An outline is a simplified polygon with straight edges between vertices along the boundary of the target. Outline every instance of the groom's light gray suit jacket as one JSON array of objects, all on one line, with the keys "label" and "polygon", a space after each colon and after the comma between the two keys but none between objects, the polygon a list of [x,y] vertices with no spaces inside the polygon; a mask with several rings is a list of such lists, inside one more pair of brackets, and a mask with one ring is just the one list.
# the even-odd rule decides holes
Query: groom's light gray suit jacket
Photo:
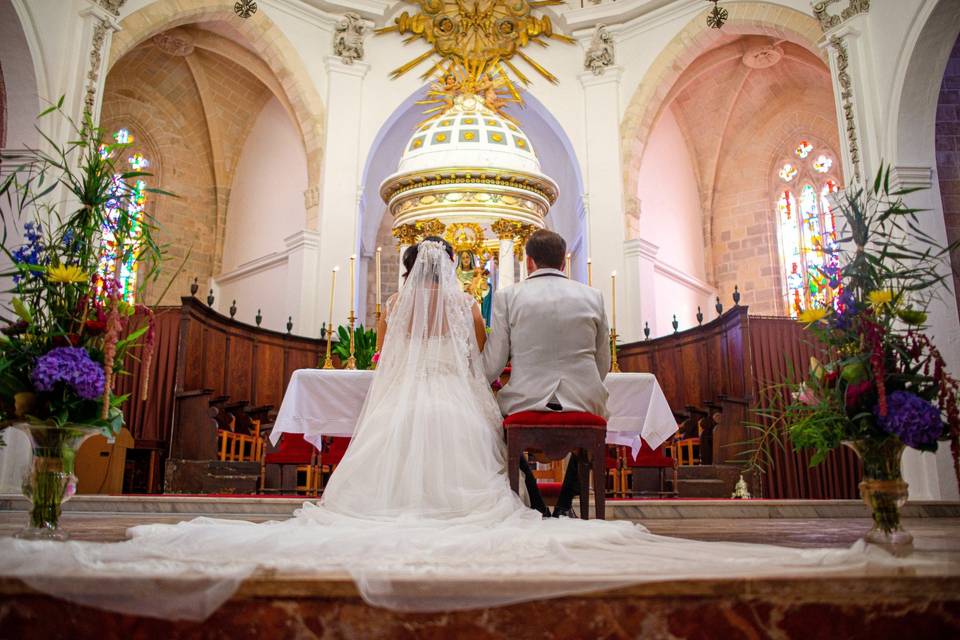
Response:
[{"label": "groom's light gray suit jacket", "polygon": [[528,410],[548,410],[546,404],[557,402],[567,411],[584,411],[607,417],[607,392],[603,381],[610,367],[609,332],[602,295],[598,290],[568,279],[561,270],[539,269],[524,281],[496,292],[493,303],[492,332],[483,352],[484,369],[489,381],[496,380],[509,360],[512,368],[509,382],[498,392],[498,401],[503,415]]}]

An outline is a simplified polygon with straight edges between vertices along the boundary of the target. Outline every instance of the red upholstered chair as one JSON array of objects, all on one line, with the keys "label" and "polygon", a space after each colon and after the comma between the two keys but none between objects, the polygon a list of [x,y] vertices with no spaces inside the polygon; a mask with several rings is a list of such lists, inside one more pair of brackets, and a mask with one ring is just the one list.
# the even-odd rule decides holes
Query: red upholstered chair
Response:
[{"label": "red upholstered chair", "polygon": [[[662,445],[655,450],[650,447],[646,442],[642,442],[642,446],[635,458],[629,448],[626,453],[626,465],[623,471],[623,477],[622,484],[632,496],[642,492],[635,490],[637,470],[647,468],[656,468],[659,473],[659,496],[677,496],[678,477],[677,468],[677,459],[665,456],[665,445]],[[668,469],[672,471],[672,491],[668,492],[665,489],[665,474]]]},{"label": "red upholstered chair", "polygon": [[[262,456],[261,469],[261,493],[268,492],[265,486],[266,465],[279,465],[281,469],[281,479],[283,476],[282,469],[292,466],[296,468],[297,479],[295,488],[297,492],[303,492],[309,495],[316,495],[318,488],[318,453],[315,447],[304,439],[303,434],[285,433],[281,435],[277,449]],[[303,484],[298,483],[301,472],[306,475]],[[275,491],[284,491],[282,487]]]},{"label": "red upholstered chair", "polygon": [[576,451],[579,460],[580,494],[580,511],[582,519],[588,519],[590,470],[593,476],[596,517],[600,519],[605,519],[606,459],[606,420],[593,414],[582,412],[527,411],[510,415],[503,421],[508,447],[508,475],[512,490],[519,491],[519,457],[528,449],[540,451],[548,458],[557,459]]}]

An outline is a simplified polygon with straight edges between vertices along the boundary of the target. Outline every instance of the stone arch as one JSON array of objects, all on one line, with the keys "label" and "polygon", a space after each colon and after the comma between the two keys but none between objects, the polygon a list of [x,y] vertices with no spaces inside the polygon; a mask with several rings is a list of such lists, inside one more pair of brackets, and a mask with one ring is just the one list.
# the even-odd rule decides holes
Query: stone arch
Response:
[{"label": "stone arch", "polygon": [[669,102],[668,98],[672,88],[688,65],[711,48],[726,34],[764,35],[793,42],[805,48],[826,62],[827,58],[817,45],[823,34],[815,19],[798,11],[766,2],[733,2],[725,4],[730,17],[722,30],[708,28],[705,20],[706,10],[697,15],[674,37],[653,62],[632,96],[621,122],[621,132],[624,194],[636,193],[636,181],[648,138],[662,110]]},{"label": "stone arch", "polygon": [[928,0],[919,15],[905,45],[903,54],[898,66],[891,95],[886,137],[892,147],[888,151],[890,159],[895,159],[898,165],[933,166],[935,120],[941,80],[952,50],[960,32],[960,4],[952,0]]},{"label": "stone arch", "polygon": [[284,94],[278,97],[289,107],[300,131],[307,159],[309,189],[318,187],[321,175],[320,169],[323,157],[325,109],[321,98],[298,53],[283,33],[262,10],[247,20],[237,20],[233,10],[233,0],[159,0],[128,15],[120,22],[121,30],[113,36],[108,63],[108,69],[140,43],[166,30],[191,23],[227,19],[246,39],[251,48],[260,56],[275,76]]}]

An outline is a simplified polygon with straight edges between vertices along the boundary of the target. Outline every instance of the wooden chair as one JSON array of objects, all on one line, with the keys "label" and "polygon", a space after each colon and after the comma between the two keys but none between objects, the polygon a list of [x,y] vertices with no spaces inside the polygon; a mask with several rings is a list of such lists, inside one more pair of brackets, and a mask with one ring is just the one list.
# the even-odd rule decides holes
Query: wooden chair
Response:
[{"label": "wooden chair", "polygon": [[[302,434],[285,433],[281,436],[279,444],[275,451],[265,453],[261,458],[260,493],[275,492],[282,492],[287,488],[283,472],[293,467],[295,476],[292,488],[297,492],[313,496],[317,495],[319,470],[318,459],[318,453],[315,447],[304,439]],[[280,467],[281,484],[279,488],[266,488],[266,467],[270,465],[276,465]],[[305,480],[300,482],[301,473]]]},{"label": "wooden chair", "polygon": [[317,481],[318,485],[318,489],[321,493],[325,484],[324,477],[328,478],[333,472],[342,459],[349,445],[351,439],[348,437],[341,437],[325,436],[323,439],[323,447],[319,456],[319,471]]},{"label": "wooden chair", "polygon": [[[639,483],[639,469],[654,468],[659,471],[659,491],[655,493],[661,497],[679,495],[677,490],[678,484],[678,461],[665,455],[665,444],[654,450],[645,442],[643,442],[635,458],[630,450],[626,451],[626,463],[623,472],[622,486],[629,487],[625,492],[631,496],[643,494],[637,487]],[[665,488],[665,474],[668,469],[672,471],[672,490],[668,492]]]},{"label": "wooden chair", "polygon": [[514,491],[519,491],[519,457],[528,449],[537,450],[550,459],[562,458],[573,451],[578,454],[581,487],[580,496],[581,519],[588,519],[590,476],[592,471],[593,480],[596,518],[605,519],[606,457],[606,422],[602,417],[582,412],[527,411],[510,415],[503,421],[508,447],[508,474],[511,487]]},{"label": "wooden chair", "polygon": [[701,445],[699,421],[695,416],[689,416],[679,424],[679,429],[673,440],[672,446],[676,454],[676,458],[678,465],[682,466],[701,465]]}]

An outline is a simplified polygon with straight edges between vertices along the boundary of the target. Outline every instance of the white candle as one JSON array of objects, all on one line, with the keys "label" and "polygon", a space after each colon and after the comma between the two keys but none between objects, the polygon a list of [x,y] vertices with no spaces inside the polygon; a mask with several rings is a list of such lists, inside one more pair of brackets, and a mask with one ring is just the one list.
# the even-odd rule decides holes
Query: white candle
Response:
[{"label": "white candle", "polygon": [[616,324],[616,271],[611,272],[612,298],[612,327],[615,332]]},{"label": "white candle", "polygon": [[377,247],[376,252],[376,303],[379,307],[381,303],[381,261],[382,247]]},{"label": "white candle", "polygon": [[588,286],[592,286],[592,259],[588,257],[587,259],[588,281]]},{"label": "white candle", "polygon": [[567,255],[566,253],[566,273],[567,277],[571,277],[571,264],[572,254],[568,253]]},{"label": "white candle", "polygon": [[332,323],[334,303],[334,298],[336,275],[339,269],[339,266],[334,266],[332,270],[332,276],[330,297],[329,316],[329,321],[327,327],[327,335],[328,341],[332,333]]},{"label": "white candle", "polygon": [[353,316],[354,310],[354,280],[355,274],[354,269],[356,256],[351,254],[350,259],[350,303],[350,315]]}]

